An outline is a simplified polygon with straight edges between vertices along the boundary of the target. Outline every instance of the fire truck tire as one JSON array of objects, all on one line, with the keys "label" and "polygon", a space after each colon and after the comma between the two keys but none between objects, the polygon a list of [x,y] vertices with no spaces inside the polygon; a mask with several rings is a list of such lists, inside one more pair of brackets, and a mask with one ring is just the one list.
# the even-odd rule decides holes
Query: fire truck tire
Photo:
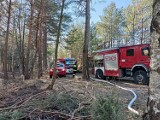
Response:
[{"label": "fire truck tire", "polygon": [[96,71],[96,78],[100,79],[104,79],[105,78],[103,74],[103,71],[99,69]]},{"label": "fire truck tire", "polygon": [[137,84],[141,84],[148,85],[149,81],[147,74],[144,70],[139,70],[135,72],[133,76],[135,84],[136,83]]}]

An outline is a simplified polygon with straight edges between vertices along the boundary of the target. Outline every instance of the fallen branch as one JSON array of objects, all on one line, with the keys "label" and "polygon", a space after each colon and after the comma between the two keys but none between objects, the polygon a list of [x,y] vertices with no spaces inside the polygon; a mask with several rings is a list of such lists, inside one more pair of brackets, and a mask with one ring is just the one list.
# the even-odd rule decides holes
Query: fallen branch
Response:
[{"label": "fallen branch", "polygon": [[91,104],[89,103],[92,99],[92,98],[86,102],[82,102],[80,103],[78,108],[74,110],[70,119],[68,120],[73,120],[76,112],[77,112],[84,108],[84,106],[89,105]]},{"label": "fallen branch", "polygon": [[88,120],[86,119],[90,120],[92,116],[90,115],[86,116],[82,116],[76,117],[75,116],[73,120]]},{"label": "fallen branch", "polygon": [[8,110],[13,109],[15,109],[26,106],[24,104],[26,103],[35,97],[36,97],[42,94],[46,93],[46,91],[43,91],[41,92],[31,96],[23,101],[20,101],[22,102],[18,105],[20,106],[13,106],[16,104],[14,104],[9,107],[5,108],[1,108],[0,111]]},{"label": "fallen branch", "polygon": [[33,110],[29,113],[29,116],[30,120],[32,120],[31,114],[35,111],[37,110],[37,108]]},{"label": "fallen branch", "polygon": [[52,116],[56,116],[69,120],[78,120],[85,119],[86,120],[91,118],[91,115],[85,116],[81,116],[75,117],[71,115],[67,114],[57,111],[51,112],[53,111],[44,111],[40,109],[34,109],[34,110],[30,112],[29,117],[31,120],[33,120],[31,118],[31,114],[38,112],[38,113],[41,112],[41,114],[44,113],[48,113],[54,115]]},{"label": "fallen branch", "polygon": [[[70,118],[72,116],[68,114],[67,114],[57,111],[51,112],[53,111],[45,111],[40,109],[36,109],[31,112],[33,113],[34,112],[38,112],[38,111],[42,113],[47,113],[51,114],[55,116],[57,115],[63,117],[64,118],[68,117],[66,118]],[[31,114],[30,113],[30,115],[31,115]]]}]

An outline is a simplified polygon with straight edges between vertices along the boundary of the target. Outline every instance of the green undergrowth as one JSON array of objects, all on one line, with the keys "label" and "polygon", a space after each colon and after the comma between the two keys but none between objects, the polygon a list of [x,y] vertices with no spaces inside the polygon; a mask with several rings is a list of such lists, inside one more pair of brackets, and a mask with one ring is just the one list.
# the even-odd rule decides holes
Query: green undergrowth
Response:
[{"label": "green undergrowth", "polygon": [[124,115],[122,110],[123,106],[122,108],[123,105],[119,103],[118,99],[113,99],[115,98],[109,97],[107,98],[103,96],[99,96],[96,100],[93,101],[91,105],[91,109],[92,119],[95,120],[125,120]]},{"label": "green undergrowth", "polygon": [[23,118],[24,114],[20,111],[19,110],[15,110],[11,112],[4,112],[0,113],[0,120],[21,120],[19,119]]},{"label": "green undergrowth", "polygon": [[[108,97],[100,95],[95,98],[97,99],[92,99],[90,102],[88,98],[85,99],[85,100],[77,95],[72,94],[68,93],[62,93],[54,92],[50,93],[46,96],[40,96],[31,100],[23,107],[15,110],[1,111],[0,116],[0,120],[19,120],[30,117],[29,116],[29,115],[33,118],[31,119],[37,118],[37,114],[38,116],[41,112],[41,116],[39,116],[40,120],[44,120],[48,118],[51,120],[55,117],[48,114],[43,114],[43,111],[52,111],[50,112],[57,111],[71,116],[76,109],[78,109],[74,114],[74,116],[78,117],[85,116],[92,116],[88,118],[92,120],[125,120],[123,109],[123,105],[119,102],[119,100],[112,97]],[[84,107],[79,107],[81,105]]]}]

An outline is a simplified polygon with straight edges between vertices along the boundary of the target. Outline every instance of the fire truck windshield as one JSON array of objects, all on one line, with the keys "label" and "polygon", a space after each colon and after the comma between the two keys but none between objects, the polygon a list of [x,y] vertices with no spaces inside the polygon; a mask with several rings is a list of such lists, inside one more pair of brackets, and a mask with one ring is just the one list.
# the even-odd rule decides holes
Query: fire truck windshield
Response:
[{"label": "fire truck windshield", "polygon": [[76,61],[74,60],[66,60],[66,65],[72,64],[72,65],[76,64]]},{"label": "fire truck windshield", "polygon": [[95,60],[94,64],[96,68],[97,67],[103,67],[104,66],[103,61],[104,60]]}]

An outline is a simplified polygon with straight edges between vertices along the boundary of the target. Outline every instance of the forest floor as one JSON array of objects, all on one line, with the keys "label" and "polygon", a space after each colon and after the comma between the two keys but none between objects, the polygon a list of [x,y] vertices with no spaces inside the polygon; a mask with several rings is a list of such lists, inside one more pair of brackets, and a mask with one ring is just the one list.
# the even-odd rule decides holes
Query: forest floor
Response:
[{"label": "forest floor", "polygon": [[[109,102],[109,104],[116,105],[118,104],[121,105],[120,109],[113,108],[113,111],[118,113],[111,114],[120,117],[116,120],[120,120],[121,114],[122,113],[125,118],[121,118],[123,120],[141,120],[147,105],[148,90],[148,86],[142,85],[137,85],[130,81],[119,81],[111,80],[111,82],[115,83],[120,86],[129,88],[135,91],[138,97],[133,106],[134,109],[138,111],[141,115],[139,116],[132,113],[127,109],[128,104],[134,96],[129,92],[128,92],[106,83],[94,81],[92,80],[88,81],[84,81],[79,77],[77,78],[69,76],[58,78],[55,83],[53,90],[45,90],[51,81],[47,76],[40,79],[24,80],[19,79],[9,80],[7,86],[1,86],[0,93],[0,120],[86,120],[95,119],[93,114],[97,114],[98,111],[102,114],[101,110],[95,111],[91,110],[96,106],[94,101],[98,98],[110,98],[118,101],[117,103]],[[77,75],[81,76],[81,74]],[[109,118],[105,120],[109,120]]]}]

